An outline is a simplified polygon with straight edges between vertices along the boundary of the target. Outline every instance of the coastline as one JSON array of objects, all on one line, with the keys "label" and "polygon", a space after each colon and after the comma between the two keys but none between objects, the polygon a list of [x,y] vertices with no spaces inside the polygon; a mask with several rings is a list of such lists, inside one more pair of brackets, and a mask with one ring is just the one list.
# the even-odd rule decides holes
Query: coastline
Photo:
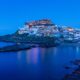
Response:
[{"label": "coastline", "polygon": [[0,36],[0,42],[13,43],[14,43],[14,45],[2,47],[0,48],[0,52],[5,52],[9,51],[7,52],[12,51],[18,51],[28,49],[30,49],[34,47],[45,47],[43,48],[55,47],[59,45],[60,44],[57,38],[53,37],[41,37],[37,36],[36,38],[36,36],[32,36],[20,35],[13,34],[11,35]]}]

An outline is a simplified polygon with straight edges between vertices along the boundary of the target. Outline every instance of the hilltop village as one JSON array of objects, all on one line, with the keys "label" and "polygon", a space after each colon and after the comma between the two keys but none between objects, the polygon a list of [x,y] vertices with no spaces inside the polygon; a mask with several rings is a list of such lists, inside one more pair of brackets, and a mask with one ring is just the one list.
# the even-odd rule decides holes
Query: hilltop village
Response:
[{"label": "hilltop village", "polygon": [[9,46],[0,49],[0,51],[14,51],[28,49],[34,47],[52,47],[60,45],[60,44],[63,45],[66,43],[80,43],[80,29],[75,28],[67,26],[59,26],[54,24],[51,20],[47,19],[41,19],[43,20],[38,20],[29,22],[25,22],[24,26],[16,31],[15,33],[8,35],[0,36],[0,41],[5,42],[11,42],[16,44],[12,46],[7,47]]},{"label": "hilltop village", "polygon": [[54,24],[51,20],[47,19],[41,19],[43,20],[38,20],[30,22],[26,22],[23,27],[18,30],[18,34],[25,34],[29,35],[42,36],[46,36],[55,37],[53,36],[58,37],[62,37],[68,39],[66,38],[70,39],[74,38],[75,39],[79,39],[80,37],[80,29],[75,28],[67,26],[62,26],[60,27]]},{"label": "hilltop village", "polygon": [[80,42],[80,29],[75,28],[68,26],[59,26],[53,23],[51,20],[47,19],[43,19],[41,20],[37,20],[29,22],[25,22],[25,23],[22,28],[18,29],[14,34],[2,36],[0,37],[0,41],[14,42],[18,43],[22,43],[26,42],[25,43],[37,44],[41,45],[39,44],[45,44],[50,45],[48,44],[54,45],[56,43],[67,43],[65,42],[70,43],[75,43]]}]

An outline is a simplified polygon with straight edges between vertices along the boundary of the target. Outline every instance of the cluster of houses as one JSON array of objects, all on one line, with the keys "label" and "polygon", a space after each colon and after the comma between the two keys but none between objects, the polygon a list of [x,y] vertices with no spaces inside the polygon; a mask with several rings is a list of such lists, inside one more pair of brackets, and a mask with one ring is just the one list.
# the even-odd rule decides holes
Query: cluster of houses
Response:
[{"label": "cluster of houses", "polygon": [[65,26],[59,27],[52,22],[51,20],[47,19],[44,19],[35,21],[29,22],[27,22],[25,23],[23,28],[21,28],[18,30],[18,34],[25,34],[39,36],[49,36],[53,37],[54,36],[68,38],[80,38],[80,29],[77,29],[70,27]]},{"label": "cluster of houses", "polygon": [[40,36],[49,36],[53,35],[54,32],[58,32],[58,30],[55,26],[55,24],[53,24],[51,20],[45,19],[41,19],[43,20],[39,20],[30,22],[26,22],[23,28],[20,28],[18,32],[20,34],[26,34]]}]

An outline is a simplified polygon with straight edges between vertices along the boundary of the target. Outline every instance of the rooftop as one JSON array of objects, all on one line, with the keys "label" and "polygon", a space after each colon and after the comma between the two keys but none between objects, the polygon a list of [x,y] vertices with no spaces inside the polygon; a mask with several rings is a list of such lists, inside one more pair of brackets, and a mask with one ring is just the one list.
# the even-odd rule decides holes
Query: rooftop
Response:
[{"label": "rooftop", "polygon": [[26,22],[25,25],[28,25],[37,26],[41,25],[50,26],[52,26],[56,24],[52,23],[52,21],[48,19],[40,19],[42,20],[37,20],[29,22]]}]

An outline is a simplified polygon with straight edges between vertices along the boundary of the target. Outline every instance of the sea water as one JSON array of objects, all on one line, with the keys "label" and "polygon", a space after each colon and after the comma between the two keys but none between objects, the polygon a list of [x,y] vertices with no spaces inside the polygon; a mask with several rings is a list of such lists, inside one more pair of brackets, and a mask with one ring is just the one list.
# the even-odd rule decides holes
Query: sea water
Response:
[{"label": "sea water", "polygon": [[[68,65],[69,66],[74,67],[72,66],[74,65],[69,62],[72,61],[76,59],[80,59],[80,46],[75,44],[68,45],[64,44],[65,45],[60,45],[56,47],[46,48],[42,48],[38,47],[27,50],[15,52],[4,52],[6,53],[1,52],[0,55],[0,80],[62,80],[66,74],[70,72],[71,71],[66,70],[64,67]],[[0,43],[0,46],[7,45],[9,44],[7,43]]]}]

